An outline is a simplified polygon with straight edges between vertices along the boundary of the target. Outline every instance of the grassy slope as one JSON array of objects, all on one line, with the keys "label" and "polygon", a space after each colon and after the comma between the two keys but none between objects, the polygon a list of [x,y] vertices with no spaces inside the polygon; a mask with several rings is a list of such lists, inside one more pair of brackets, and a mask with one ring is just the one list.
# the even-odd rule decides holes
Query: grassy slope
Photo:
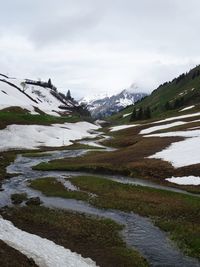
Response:
[{"label": "grassy slope", "polygon": [[107,219],[100,219],[92,217],[88,217],[84,215],[61,211],[62,210],[52,210],[42,207],[24,207],[22,208],[15,208],[6,210],[3,214],[4,217],[12,221],[19,228],[26,231],[54,241],[54,242],[80,254],[84,257],[89,257],[96,261],[99,266],[104,267],[136,267],[140,266],[143,267],[148,266],[145,260],[136,252],[130,249],[127,249],[119,234],[119,232],[123,227]]},{"label": "grassy slope", "polygon": [[17,112],[12,111],[8,110],[9,111],[0,111],[0,129],[2,129],[11,124],[25,124],[29,125],[34,124],[45,125],[49,125],[55,123],[74,122],[80,121],[80,118],[77,116],[67,117],[57,117],[45,114],[37,115],[33,115],[29,113],[23,112],[21,110]]},{"label": "grassy slope", "polygon": [[31,185],[34,189],[42,191],[46,196],[60,196],[68,198],[72,198],[86,200],[82,193],[90,192],[98,196],[91,198],[87,197],[88,202],[100,208],[112,209],[116,209],[129,212],[133,211],[143,216],[147,216],[152,218],[156,224],[164,230],[169,232],[172,239],[174,239],[179,245],[182,248],[190,255],[200,258],[200,228],[199,224],[200,218],[200,199],[195,197],[170,192],[161,190],[138,186],[128,185],[122,184],[101,178],[92,176],[82,176],[71,179],[72,183],[82,190],[82,191],[71,193],[62,185],[54,179],[54,184],[52,179],[41,179],[32,181]]}]

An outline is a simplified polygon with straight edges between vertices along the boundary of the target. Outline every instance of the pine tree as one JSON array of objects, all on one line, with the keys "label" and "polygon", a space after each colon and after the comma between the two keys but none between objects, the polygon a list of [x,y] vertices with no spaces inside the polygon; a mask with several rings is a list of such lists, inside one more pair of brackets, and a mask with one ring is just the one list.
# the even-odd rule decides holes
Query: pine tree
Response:
[{"label": "pine tree", "polygon": [[72,99],[70,90],[68,90],[66,95],[66,99],[69,100],[71,100]]},{"label": "pine tree", "polygon": [[165,109],[168,110],[170,110],[171,106],[170,108],[170,104],[168,100],[165,105]]},{"label": "pine tree", "polygon": [[150,119],[151,117],[151,112],[150,107],[147,107],[144,111],[144,118],[146,119]]},{"label": "pine tree", "polygon": [[142,120],[143,118],[143,109],[144,108],[140,107],[136,117],[137,117],[137,120]]},{"label": "pine tree", "polygon": [[131,116],[130,121],[132,121],[136,120],[137,115],[136,110],[136,108],[134,108],[132,113]]},{"label": "pine tree", "polygon": [[48,83],[48,87],[51,88],[52,88],[52,83],[50,78],[49,77]]}]

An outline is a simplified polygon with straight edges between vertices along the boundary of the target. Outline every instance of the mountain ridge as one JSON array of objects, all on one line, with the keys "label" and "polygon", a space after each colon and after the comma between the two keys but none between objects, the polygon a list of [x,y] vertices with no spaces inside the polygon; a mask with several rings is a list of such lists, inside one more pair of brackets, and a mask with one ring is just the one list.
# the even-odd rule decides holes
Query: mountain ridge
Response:
[{"label": "mountain ridge", "polygon": [[95,118],[100,118],[108,116],[118,112],[130,105],[131,105],[142,99],[144,97],[148,94],[138,91],[138,87],[135,86],[134,88],[132,87],[125,89],[120,92],[113,95],[104,94],[102,95],[91,97],[86,97],[82,98],[79,102],[79,104],[85,104],[88,109],[91,113],[91,115]]}]

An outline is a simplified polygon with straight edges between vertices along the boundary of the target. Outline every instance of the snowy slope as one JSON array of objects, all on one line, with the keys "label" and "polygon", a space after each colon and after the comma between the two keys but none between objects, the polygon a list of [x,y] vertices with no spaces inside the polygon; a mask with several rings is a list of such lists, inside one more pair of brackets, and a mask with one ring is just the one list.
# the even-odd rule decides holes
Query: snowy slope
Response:
[{"label": "snowy slope", "polygon": [[[71,102],[73,101],[68,101],[64,99],[58,99],[60,96],[57,91],[52,90],[52,88],[40,86],[35,84],[27,84],[26,81],[22,79],[6,78],[0,75],[0,109],[2,109],[15,106],[20,107],[27,110],[33,114],[37,113],[38,109],[43,112],[52,115],[57,116],[65,111],[66,113],[70,113],[70,111],[73,107],[78,104]],[[57,95],[58,97],[54,96]]]},{"label": "snowy slope", "polygon": [[128,89],[126,89],[117,94],[113,95],[103,94],[105,95],[100,95],[85,97],[78,102],[86,105],[91,113],[93,117],[98,118],[103,116],[107,116],[117,112],[128,106],[133,104],[142,98],[147,95],[144,93],[138,92],[138,88],[135,86],[134,88],[133,86]]}]

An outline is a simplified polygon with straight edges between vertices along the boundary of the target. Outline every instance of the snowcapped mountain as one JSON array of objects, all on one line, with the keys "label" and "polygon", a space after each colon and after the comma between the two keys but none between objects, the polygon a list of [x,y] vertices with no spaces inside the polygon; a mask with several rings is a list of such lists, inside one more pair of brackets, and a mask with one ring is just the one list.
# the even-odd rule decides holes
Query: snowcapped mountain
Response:
[{"label": "snowcapped mountain", "polygon": [[58,116],[65,114],[70,114],[74,109],[78,109],[79,104],[72,99],[67,98],[64,94],[58,92],[57,87],[53,86],[50,79],[48,82],[36,81],[26,79],[22,79],[10,78],[4,74],[0,74],[0,110],[11,107],[19,107],[33,114],[37,114],[44,113],[51,115]]},{"label": "snowcapped mountain", "polygon": [[81,104],[85,104],[93,117],[98,118],[106,116],[108,116],[119,111],[128,106],[133,104],[147,95],[147,94],[138,91],[138,87],[134,84],[128,89],[126,89],[117,94],[113,95],[106,95],[108,94],[101,95],[97,95],[93,97],[86,97],[82,98],[79,102]]}]

